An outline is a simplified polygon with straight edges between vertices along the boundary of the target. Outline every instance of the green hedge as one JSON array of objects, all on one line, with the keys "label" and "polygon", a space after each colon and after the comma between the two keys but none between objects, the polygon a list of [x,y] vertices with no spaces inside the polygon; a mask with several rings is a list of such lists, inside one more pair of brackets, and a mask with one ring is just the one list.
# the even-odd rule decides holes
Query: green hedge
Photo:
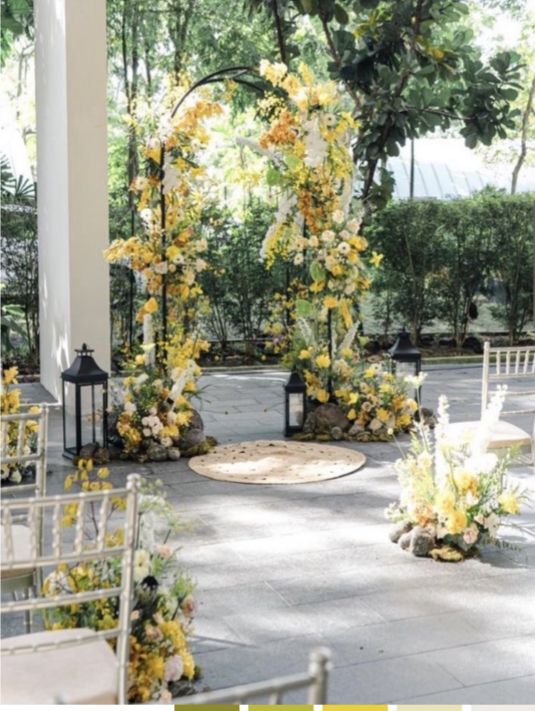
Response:
[{"label": "green hedge", "polygon": [[372,248],[385,254],[382,267],[372,289],[379,299],[379,312],[387,330],[395,320],[408,324],[415,338],[420,336],[423,327],[435,319],[445,320],[458,343],[463,343],[470,317],[474,315],[475,294],[484,293],[491,279],[500,279],[505,289],[506,299],[504,304],[493,307],[494,315],[502,320],[513,343],[531,319],[533,300],[533,250],[534,196],[529,194],[509,195],[497,190],[486,189],[470,197],[445,201],[430,199],[392,202],[375,215],[366,232]]}]

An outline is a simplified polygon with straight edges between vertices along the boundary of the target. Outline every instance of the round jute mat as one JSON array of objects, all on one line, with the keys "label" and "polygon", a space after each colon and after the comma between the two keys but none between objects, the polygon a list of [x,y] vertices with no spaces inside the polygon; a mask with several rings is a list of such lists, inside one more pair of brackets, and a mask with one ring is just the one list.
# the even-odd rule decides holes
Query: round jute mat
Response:
[{"label": "round jute mat", "polygon": [[366,460],[364,455],[356,451],[333,445],[310,442],[264,440],[218,445],[205,455],[193,457],[189,461],[189,467],[199,474],[215,480],[252,484],[292,484],[316,482],[340,477],[354,472],[363,466]]}]

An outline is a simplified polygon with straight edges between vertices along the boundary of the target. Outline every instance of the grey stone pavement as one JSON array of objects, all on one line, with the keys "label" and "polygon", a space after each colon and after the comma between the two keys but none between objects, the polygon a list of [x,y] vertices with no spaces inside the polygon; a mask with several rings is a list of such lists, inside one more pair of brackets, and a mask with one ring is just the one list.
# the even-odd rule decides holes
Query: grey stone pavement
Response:
[{"label": "grey stone pavement", "polygon": [[[362,451],[368,458],[366,466],[352,475],[320,483],[283,486],[233,484],[214,481],[193,473],[185,461],[155,465],[113,464],[111,478],[119,484],[130,470],[163,480],[176,507],[191,527],[180,539],[180,559],[197,582],[199,606],[193,648],[207,687],[218,688],[303,670],[312,647],[329,646],[334,659],[329,685],[329,703],[529,703],[535,698],[535,514],[532,503],[525,505],[519,521],[525,530],[503,528],[502,535],[514,548],[482,550],[481,558],[450,564],[414,558],[390,543],[383,509],[398,496],[398,486],[392,465],[409,438],[398,443],[342,444]],[[280,371],[213,372],[203,377],[201,411],[208,432],[222,442],[281,437],[283,415],[282,386],[287,375]],[[476,418],[479,410],[480,367],[432,368],[423,389],[423,405],[435,409],[439,392],[450,395],[452,421]],[[61,456],[60,414],[56,410],[51,422],[49,491],[59,491],[70,466]],[[513,474],[534,495],[535,477],[528,465],[513,469]],[[24,386],[26,397],[33,402],[44,398],[39,386]],[[288,702],[304,701],[296,692],[287,697]]]}]

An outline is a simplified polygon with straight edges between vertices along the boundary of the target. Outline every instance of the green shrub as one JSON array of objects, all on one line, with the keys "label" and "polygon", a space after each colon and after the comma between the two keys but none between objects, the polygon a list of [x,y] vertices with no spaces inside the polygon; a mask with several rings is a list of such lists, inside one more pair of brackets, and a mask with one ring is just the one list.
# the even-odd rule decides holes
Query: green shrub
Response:
[{"label": "green shrub", "polygon": [[384,253],[383,268],[374,284],[385,329],[389,331],[394,317],[409,325],[414,338],[418,338],[424,325],[439,318],[448,324],[457,343],[461,344],[466,336],[470,313],[474,308],[475,298],[490,278],[500,279],[507,294],[505,304],[493,307],[493,313],[502,320],[512,342],[516,341],[529,320],[533,301],[533,228],[534,202],[532,194],[510,195],[494,189],[486,189],[470,197],[445,201],[431,199],[392,202],[375,215],[366,232],[373,248]]}]

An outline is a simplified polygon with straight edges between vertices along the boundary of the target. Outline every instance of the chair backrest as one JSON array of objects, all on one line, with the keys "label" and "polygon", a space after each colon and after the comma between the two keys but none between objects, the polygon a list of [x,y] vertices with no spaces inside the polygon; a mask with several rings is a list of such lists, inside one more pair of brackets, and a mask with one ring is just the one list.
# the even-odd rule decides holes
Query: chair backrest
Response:
[{"label": "chair backrest", "polygon": [[[46,482],[48,418],[48,405],[39,405],[39,412],[27,412],[0,416],[0,459],[2,467],[16,466],[24,468],[33,464],[35,468],[35,479],[30,483],[13,484],[3,490],[3,494],[12,493],[18,495],[22,493],[33,494],[37,496],[44,496],[46,492]],[[36,435],[34,446],[29,446],[32,433]]]},{"label": "chair backrest", "polygon": [[[502,384],[511,379],[531,379],[535,381],[535,346],[499,347],[491,347],[489,341],[484,342],[484,352],[482,386],[482,415],[485,411],[493,392],[491,383]],[[501,415],[521,415],[535,413],[535,389],[519,391],[515,390],[507,393],[515,397],[531,397],[530,406],[526,409],[503,410]]]},{"label": "chair backrest", "polygon": [[[102,561],[121,558],[121,580],[118,586],[78,592],[64,592],[44,597],[38,595],[20,600],[2,603],[1,613],[32,611],[39,611],[115,598],[119,600],[119,617],[117,627],[96,632],[90,636],[86,635],[56,642],[32,643],[25,647],[18,646],[15,652],[10,649],[2,649],[2,654],[6,654],[76,645],[93,641],[97,638],[107,639],[116,638],[116,651],[118,662],[118,704],[127,703],[127,674],[128,670],[130,621],[132,606],[134,552],[137,538],[138,518],[137,512],[140,476],[132,473],[128,478],[126,488],[44,497],[4,500],[1,509],[5,548],[2,552],[0,570],[14,572],[32,567],[43,569],[51,566],[74,565],[95,560]],[[27,559],[15,558],[12,523],[19,511],[24,511],[30,528],[30,553]],[[109,521],[112,508],[118,499],[125,501],[125,514],[121,518],[122,542],[117,545],[117,539],[109,540]],[[51,543],[51,552],[41,552],[38,541],[39,531],[38,527],[39,511],[44,519],[52,522]],[[88,513],[96,525],[97,535],[95,540],[89,540],[86,530]],[[75,518],[74,529],[62,527],[65,511]],[[73,532],[68,541],[64,541],[64,531]],[[114,520],[114,533],[118,523]]]},{"label": "chair backrest", "polygon": [[327,688],[328,676],[331,666],[331,652],[325,648],[320,648],[310,652],[308,672],[299,673],[280,677],[272,679],[189,696],[176,698],[171,701],[175,704],[193,704],[197,705],[205,704],[244,703],[263,697],[268,697],[268,704],[280,704],[284,693],[295,690],[308,689],[308,704],[323,704],[327,702]]}]

